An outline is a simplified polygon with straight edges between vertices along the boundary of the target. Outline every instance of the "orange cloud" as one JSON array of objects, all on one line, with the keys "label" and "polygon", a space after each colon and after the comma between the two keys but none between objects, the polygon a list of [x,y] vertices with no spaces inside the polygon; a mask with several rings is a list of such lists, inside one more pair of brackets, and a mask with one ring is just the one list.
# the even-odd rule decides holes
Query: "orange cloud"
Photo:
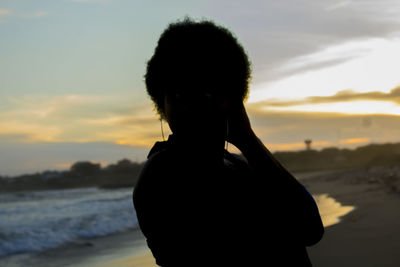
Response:
[{"label": "orange cloud", "polygon": [[[111,142],[115,144],[144,147],[150,147],[157,141],[163,140],[158,117],[154,112],[150,100],[135,104],[126,96],[92,96],[67,95],[50,97],[33,96],[8,99],[13,104],[11,108],[0,113],[0,137],[3,141],[6,136],[19,136],[14,142]],[[388,115],[367,115],[361,114],[355,115],[321,112],[296,112],[264,110],[254,103],[246,105],[253,129],[261,140],[266,143],[268,148],[274,151],[283,150],[296,150],[305,149],[304,139],[313,139],[312,148],[316,149],[333,146],[353,147],[358,144],[372,142],[394,142],[399,141],[400,131],[400,116]],[[167,123],[163,124],[165,139],[171,133]],[[235,148],[230,145],[230,150]]]},{"label": "orange cloud", "polygon": [[11,15],[12,13],[12,11],[7,9],[0,9],[0,16],[3,15]]},{"label": "orange cloud", "polygon": [[371,139],[369,138],[350,138],[348,139],[339,140],[341,141],[338,143],[343,144],[352,144],[363,143],[367,143],[371,141]]},{"label": "orange cloud", "polygon": [[393,102],[400,105],[400,85],[387,93],[377,91],[360,93],[349,90],[342,90],[331,96],[314,96],[306,98],[307,99],[288,101],[279,101],[267,100],[254,103],[252,104],[258,107],[266,107],[270,106],[275,107],[285,107],[302,105],[309,104],[333,103],[336,102],[346,102],[360,100],[385,101],[389,102]]},{"label": "orange cloud", "polygon": [[134,99],[130,100],[129,96],[97,95],[44,95],[26,95],[19,97],[10,97],[6,99],[12,104],[10,108],[0,112],[0,135],[17,135],[22,136],[25,142],[88,142],[101,141],[143,146],[151,146],[161,135],[159,122],[152,109],[151,103],[134,103]]}]

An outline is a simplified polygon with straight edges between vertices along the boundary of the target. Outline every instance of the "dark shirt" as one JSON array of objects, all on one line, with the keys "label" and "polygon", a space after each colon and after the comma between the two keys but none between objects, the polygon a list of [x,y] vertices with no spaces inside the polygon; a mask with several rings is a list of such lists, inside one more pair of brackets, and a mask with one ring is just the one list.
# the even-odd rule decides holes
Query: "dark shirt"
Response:
[{"label": "dark shirt", "polygon": [[[274,188],[268,185],[269,176],[261,179],[249,166],[243,157],[225,151],[224,161],[219,162],[211,161],[190,151],[195,149],[181,148],[176,145],[173,134],[167,141],[156,143],[151,150],[134,191],[133,200],[140,227],[155,258],[158,265],[167,267],[172,266],[311,266],[305,247],[311,244],[304,236],[308,235],[313,225],[322,226],[317,208],[311,196],[303,186],[294,186],[297,188]],[[311,243],[316,243],[321,237],[316,237]],[[313,207],[303,208],[305,202]]]}]

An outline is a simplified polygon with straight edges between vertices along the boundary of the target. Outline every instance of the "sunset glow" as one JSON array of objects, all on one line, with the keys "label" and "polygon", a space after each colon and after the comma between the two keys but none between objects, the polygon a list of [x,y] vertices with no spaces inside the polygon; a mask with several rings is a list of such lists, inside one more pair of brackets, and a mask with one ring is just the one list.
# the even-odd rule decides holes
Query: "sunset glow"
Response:
[{"label": "sunset glow", "polygon": [[[312,149],[322,149],[328,147],[351,148],[372,143],[399,142],[400,138],[400,27],[399,1],[301,1],[290,5],[284,2],[258,1],[233,4],[229,1],[173,2],[157,4],[146,2],[139,5],[134,1],[95,0],[85,1],[66,0],[49,5],[46,1],[35,1],[35,6],[26,0],[18,4],[14,1],[7,0],[0,3],[0,95],[0,151],[8,151],[0,168],[0,173],[13,174],[33,169],[66,167],[65,163],[79,158],[101,162],[115,161],[123,157],[144,160],[150,147],[162,138],[160,121],[146,92],[143,76],[159,36],[168,23],[187,15],[197,18],[209,18],[233,31],[246,49],[252,62],[253,77],[246,107],[255,132],[271,151],[305,149],[304,139],[312,139]],[[167,123],[162,122],[166,139],[171,132]],[[41,162],[33,160],[43,155]]]},{"label": "sunset glow", "polygon": [[353,101],[349,102],[338,102],[334,103],[314,104],[302,105],[287,107],[270,107],[266,106],[264,110],[287,111],[294,111],[317,112],[333,112],[351,114],[379,114],[400,115],[400,105],[381,101]]},{"label": "sunset glow", "polygon": [[[351,90],[355,92],[369,92],[374,91],[383,92],[387,92],[400,85],[400,77],[397,72],[400,68],[400,39],[398,37],[389,39],[376,39],[353,42],[341,45],[329,47],[316,53],[296,58],[281,67],[282,72],[297,70],[300,71],[294,75],[290,75],[276,82],[268,82],[256,86],[249,99],[249,103],[270,99],[277,99],[281,100],[305,98],[309,96],[326,96],[333,95],[340,91],[347,90]],[[370,108],[358,106],[361,108],[357,112],[370,112]],[[397,110],[396,112],[390,114],[398,114]],[[328,108],[327,111],[333,111]]]}]

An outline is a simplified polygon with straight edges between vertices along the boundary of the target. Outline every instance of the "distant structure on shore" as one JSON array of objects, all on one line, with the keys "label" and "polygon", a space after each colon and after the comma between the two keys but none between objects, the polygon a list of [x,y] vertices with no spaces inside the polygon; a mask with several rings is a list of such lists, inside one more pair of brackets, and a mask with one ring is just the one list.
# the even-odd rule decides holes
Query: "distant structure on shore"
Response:
[{"label": "distant structure on shore", "polygon": [[304,142],[306,146],[306,150],[311,150],[311,146],[312,140],[310,139],[306,139]]}]

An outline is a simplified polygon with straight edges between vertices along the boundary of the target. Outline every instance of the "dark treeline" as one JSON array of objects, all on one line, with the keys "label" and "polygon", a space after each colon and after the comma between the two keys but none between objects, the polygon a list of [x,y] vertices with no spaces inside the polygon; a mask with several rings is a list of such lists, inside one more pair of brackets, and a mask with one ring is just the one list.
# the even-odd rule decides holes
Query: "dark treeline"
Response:
[{"label": "dark treeline", "polygon": [[326,170],[337,170],[356,169],[378,167],[400,167],[400,143],[392,144],[372,144],[360,147],[353,150],[347,149],[340,149],[333,147],[323,149],[319,151],[313,150],[308,150],[293,152],[277,152],[273,155],[287,168],[293,172],[315,171]]},{"label": "dark treeline", "polygon": [[0,192],[9,191],[42,190],[89,187],[115,188],[124,187],[132,187],[136,184],[139,173],[142,168],[144,163],[133,162],[127,159],[123,159],[114,164],[109,165],[103,168],[97,163],[93,163],[89,161],[80,161],[73,164],[68,171],[45,171],[41,173],[30,174],[26,174],[10,178],[6,177],[0,177]]},{"label": "dark treeline", "polygon": [[[144,163],[133,162],[127,159],[123,159],[114,164],[109,165],[103,168],[99,164],[88,161],[80,161],[73,164],[69,170],[63,171],[45,171],[41,173],[29,174],[22,175],[15,177],[0,177],[0,192],[13,191],[42,190],[72,188],[89,187],[113,188],[128,187],[134,187]],[[348,149],[328,148],[319,151],[310,149],[302,151],[282,152],[277,152],[273,155],[287,168],[292,172],[299,172],[329,170],[339,170],[360,169],[376,167],[400,167],[400,143],[396,144],[375,144],[359,147],[353,150]]]}]

